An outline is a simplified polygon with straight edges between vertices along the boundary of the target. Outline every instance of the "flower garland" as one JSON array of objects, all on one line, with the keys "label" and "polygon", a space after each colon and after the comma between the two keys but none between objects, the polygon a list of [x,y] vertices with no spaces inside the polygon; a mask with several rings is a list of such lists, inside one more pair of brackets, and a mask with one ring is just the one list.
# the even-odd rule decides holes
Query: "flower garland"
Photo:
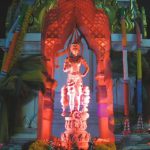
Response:
[{"label": "flower garland", "polygon": [[18,27],[21,27],[23,23],[24,17],[25,19],[25,14],[27,10],[27,5],[23,5],[22,9],[22,13],[17,17],[19,18],[17,27],[15,32],[13,36],[13,38],[9,47],[9,48],[8,52],[5,53],[5,57],[3,59],[3,63],[1,71],[7,73],[9,72],[12,61],[15,53],[16,43],[17,43],[20,36],[20,30],[18,30]]},{"label": "flower garland", "polygon": [[12,58],[13,60],[14,52],[15,45],[16,43],[18,38],[19,32],[15,32],[13,38],[9,47],[9,49],[8,53],[5,53],[3,61],[4,62],[2,66],[2,71],[7,73],[9,69],[11,62]]},{"label": "flower garland", "polygon": [[[61,139],[57,137],[53,137],[50,141],[46,141],[38,140],[35,141],[29,145],[29,149],[27,150],[51,150],[53,149],[58,150],[56,149],[66,150],[66,148],[62,147],[61,144]],[[89,144],[89,148],[95,150],[116,150],[116,146],[115,143],[111,143],[109,140],[105,139],[96,138],[92,138],[90,143]],[[71,143],[70,143],[70,148],[68,146],[68,149],[73,149],[77,149],[77,145],[74,143],[75,144]]]},{"label": "flower garland", "polygon": [[49,145],[48,144],[46,141],[38,140],[34,142],[29,146],[29,150],[48,150]]},{"label": "flower garland", "polygon": [[22,51],[21,52],[22,48],[21,50],[24,41],[24,37],[27,31],[28,26],[30,18],[31,15],[33,10],[31,6],[28,6],[27,11],[25,15],[21,29],[19,35],[15,48],[15,51],[14,56],[10,65],[10,69],[9,67],[10,70],[14,65],[16,62]]}]

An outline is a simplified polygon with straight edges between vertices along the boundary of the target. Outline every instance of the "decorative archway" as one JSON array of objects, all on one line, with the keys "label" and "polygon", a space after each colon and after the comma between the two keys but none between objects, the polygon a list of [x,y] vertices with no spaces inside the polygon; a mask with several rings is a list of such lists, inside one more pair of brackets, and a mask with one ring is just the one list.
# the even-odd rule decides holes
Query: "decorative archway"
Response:
[{"label": "decorative archway", "polygon": [[54,97],[55,90],[57,83],[54,78],[55,64],[55,58],[63,54],[63,52],[58,51],[63,49],[65,43],[69,36],[72,32],[75,26],[77,27],[86,40],[90,49],[92,49],[96,56],[97,62],[97,67],[96,74],[95,78],[97,82],[97,95],[99,128],[99,134],[100,138],[109,139],[114,143],[114,122],[113,105],[112,82],[110,64],[110,34],[109,21],[107,16],[102,9],[96,9],[93,1],[91,0],[58,0],[56,8],[51,10],[46,14],[42,34],[42,49],[43,61],[46,71],[43,75],[43,80],[45,88],[45,92],[39,92],[39,99],[38,122],[38,138],[43,140],[51,138],[52,134],[53,111]]}]

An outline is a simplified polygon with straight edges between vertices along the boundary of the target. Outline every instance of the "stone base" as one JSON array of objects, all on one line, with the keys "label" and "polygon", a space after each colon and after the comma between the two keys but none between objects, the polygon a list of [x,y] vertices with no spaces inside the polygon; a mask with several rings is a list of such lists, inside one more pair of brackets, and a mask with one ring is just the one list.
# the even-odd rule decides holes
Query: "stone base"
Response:
[{"label": "stone base", "polygon": [[63,134],[62,132],[61,139],[61,145],[66,148],[69,149],[67,148],[74,146],[72,145],[76,145],[78,149],[80,149],[87,150],[89,145],[90,135],[87,131],[85,131],[87,127],[87,123],[86,121],[89,116],[87,112],[74,111],[70,116],[71,117],[65,117],[65,126],[66,130]]},{"label": "stone base", "polygon": [[75,132],[71,133],[68,131],[64,131],[66,132],[62,133],[61,138],[61,143],[62,147],[68,148],[69,145],[73,146],[74,145],[75,145],[79,148],[77,149],[82,149],[87,150],[88,148],[88,144],[90,139],[90,135],[89,133],[85,131],[79,132],[73,133]]}]

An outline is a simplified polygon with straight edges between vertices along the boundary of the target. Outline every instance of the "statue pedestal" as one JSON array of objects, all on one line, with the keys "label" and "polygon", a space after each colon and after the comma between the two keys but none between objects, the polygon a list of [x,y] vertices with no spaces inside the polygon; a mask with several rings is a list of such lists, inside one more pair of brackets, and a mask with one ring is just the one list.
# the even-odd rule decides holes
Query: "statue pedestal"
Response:
[{"label": "statue pedestal", "polygon": [[76,145],[78,148],[79,149],[87,150],[88,148],[88,143],[90,139],[90,134],[86,131],[85,131],[87,127],[87,122],[86,122],[89,117],[89,114],[86,112],[77,111],[73,111],[73,113],[71,113],[69,117],[65,117],[65,126],[66,130],[63,134],[62,132],[61,139],[61,145],[66,148],[68,149],[73,146],[71,145]]}]

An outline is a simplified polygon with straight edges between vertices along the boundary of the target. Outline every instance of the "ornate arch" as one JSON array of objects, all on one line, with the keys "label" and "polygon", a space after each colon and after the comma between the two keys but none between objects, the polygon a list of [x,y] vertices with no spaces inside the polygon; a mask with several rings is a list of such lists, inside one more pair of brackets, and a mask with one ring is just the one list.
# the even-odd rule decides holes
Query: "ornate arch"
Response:
[{"label": "ornate arch", "polygon": [[43,60],[46,72],[43,76],[43,80],[45,87],[45,92],[40,92],[39,97],[38,127],[38,138],[43,139],[49,139],[52,135],[53,108],[55,87],[57,83],[54,78],[55,64],[55,58],[61,54],[59,50],[63,49],[65,43],[75,26],[78,28],[87,41],[89,47],[92,49],[96,56],[97,62],[97,71],[96,75],[97,85],[97,96],[98,110],[99,130],[99,134],[101,138],[108,138],[112,141],[114,141],[113,126],[114,126],[113,109],[112,83],[110,65],[110,34],[109,21],[107,16],[103,10],[98,10],[96,9],[92,0],[59,0],[56,8],[47,12],[42,33],[42,50]]}]

